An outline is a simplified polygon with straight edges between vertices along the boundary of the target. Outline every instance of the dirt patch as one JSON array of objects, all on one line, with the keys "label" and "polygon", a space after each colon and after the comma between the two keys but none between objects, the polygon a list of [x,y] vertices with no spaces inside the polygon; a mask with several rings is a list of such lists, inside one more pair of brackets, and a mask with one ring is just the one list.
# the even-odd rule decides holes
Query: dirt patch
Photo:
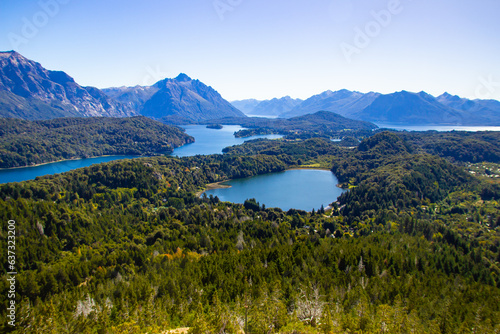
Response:
[{"label": "dirt patch", "polygon": [[164,334],[187,334],[190,328],[179,328],[175,329],[169,330],[163,333]]},{"label": "dirt patch", "polygon": [[197,198],[198,197],[200,197],[205,191],[215,189],[231,188],[231,186],[230,185],[222,184],[228,181],[222,181],[220,182],[208,184],[206,185],[205,190],[196,193]]}]

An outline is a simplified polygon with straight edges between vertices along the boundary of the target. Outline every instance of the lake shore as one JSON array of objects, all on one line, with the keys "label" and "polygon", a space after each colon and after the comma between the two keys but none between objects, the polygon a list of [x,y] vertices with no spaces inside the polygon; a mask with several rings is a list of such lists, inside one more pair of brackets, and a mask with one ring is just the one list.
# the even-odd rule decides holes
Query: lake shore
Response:
[{"label": "lake shore", "polygon": [[[200,197],[204,194],[203,193],[210,190],[231,188],[232,186],[223,183],[226,183],[231,181],[234,179],[231,179],[227,180],[214,183],[206,184],[205,189],[196,193],[196,197]],[[296,167],[288,169],[286,169],[282,172],[288,171],[295,170],[315,170],[332,171],[328,168],[322,167],[318,167],[305,166],[301,167]],[[342,184],[336,184],[336,187],[345,190],[347,190],[340,185]]]},{"label": "lake shore", "polygon": [[202,196],[203,193],[209,190],[231,188],[232,186],[226,184],[222,184],[230,181],[232,180],[225,180],[227,181],[222,181],[214,183],[207,184],[205,187],[205,189],[196,193],[196,197],[198,197]]}]

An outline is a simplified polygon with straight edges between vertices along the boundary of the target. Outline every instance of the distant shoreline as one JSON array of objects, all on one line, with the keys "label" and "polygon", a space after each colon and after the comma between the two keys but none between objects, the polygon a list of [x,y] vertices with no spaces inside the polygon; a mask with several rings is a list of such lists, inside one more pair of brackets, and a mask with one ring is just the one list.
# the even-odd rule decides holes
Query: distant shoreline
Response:
[{"label": "distant shoreline", "polygon": [[[56,163],[68,161],[76,161],[81,160],[98,158],[109,157],[122,157],[127,155],[103,155],[101,156],[95,156],[84,158],[64,159],[48,162],[25,166],[12,167],[4,168],[0,168],[0,171],[12,170],[24,168],[30,168],[37,167],[54,163]],[[146,156],[139,156],[138,154],[137,158],[144,157],[148,157]]]}]

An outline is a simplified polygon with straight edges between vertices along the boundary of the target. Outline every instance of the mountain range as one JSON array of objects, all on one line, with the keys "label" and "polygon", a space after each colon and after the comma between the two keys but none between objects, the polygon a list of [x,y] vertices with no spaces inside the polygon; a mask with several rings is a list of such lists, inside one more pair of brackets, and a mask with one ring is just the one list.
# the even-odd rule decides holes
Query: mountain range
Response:
[{"label": "mountain range", "polygon": [[38,63],[28,59],[14,51],[0,52],[0,117],[21,118],[31,120],[64,117],[90,117],[94,116],[119,117],[142,115],[161,120],[181,123],[200,122],[223,117],[246,117],[243,113],[224,100],[217,91],[197,80],[193,80],[183,73],[174,79],[164,79],[151,86],[124,87],[101,90],[94,87],[83,87],[76,83],[74,79],[64,72],[47,70]]},{"label": "mountain range", "polygon": [[245,115],[290,118],[316,113],[318,111],[330,111],[348,118],[382,124],[441,125],[500,125],[500,102],[495,100],[470,100],[446,93],[436,98],[424,92],[415,93],[404,91],[387,94],[373,92],[363,93],[347,90],[327,91],[304,100],[294,99],[288,96],[261,101],[253,99],[228,102],[213,88],[182,73],[175,78],[161,80],[151,86],[122,87],[102,89],[81,86],[70,76],[64,72],[47,70],[38,63],[28,59],[14,51],[0,52],[0,117],[19,118],[30,120],[64,117],[123,117],[141,115],[174,124],[204,123],[223,118],[241,118]]},{"label": "mountain range", "polygon": [[[290,118],[314,113],[318,111],[330,111],[352,119],[384,124],[439,125],[467,125],[471,126],[478,125],[500,125],[500,102],[495,100],[470,100],[445,93],[437,98],[424,92],[416,93],[404,91],[387,94],[382,94],[374,92],[362,93],[343,89],[335,92],[329,90],[304,100],[277,117],[284,118]],[[256,100],[241,100],[233,102],[233,104],[251,106],[250,102]],[[265,105],[265,101],[261,101],[251,109],[246,110],[247,115],[255,115],[254,109],[259,105]],[[266,111],[261,109],[259,112],[266,115]],[[273,105],[273,110],[278,109]],[[268,114],[273,111],[269,110]]]},{"label": "mountain range", "polygon": [[244,113],[249,116],[268,117],[276,117],[284,114],[288,112],[303,102],[303,100],[299,99],[294,99],[289,96],[278,98],[274,98],[270,100],[263,100],[261,101],[253,99],[237,101],[232,101],[231,104],[240,110]]}]

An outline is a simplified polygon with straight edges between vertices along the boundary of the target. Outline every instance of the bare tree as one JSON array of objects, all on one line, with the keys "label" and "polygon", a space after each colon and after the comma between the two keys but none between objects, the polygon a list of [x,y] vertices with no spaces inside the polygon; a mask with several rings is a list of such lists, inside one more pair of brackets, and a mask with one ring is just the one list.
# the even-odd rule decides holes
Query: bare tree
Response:
[{"label": "bare tree", "polygon": [[312,325],[312,326],[316,326],[322,315],[325,302],[322,301],[319,293],[319,289],[316,285],[307,291],[300,289],[300,294],[296,302],[296,309],[295,307],[296,314],[300,321],[306,322]]}]

